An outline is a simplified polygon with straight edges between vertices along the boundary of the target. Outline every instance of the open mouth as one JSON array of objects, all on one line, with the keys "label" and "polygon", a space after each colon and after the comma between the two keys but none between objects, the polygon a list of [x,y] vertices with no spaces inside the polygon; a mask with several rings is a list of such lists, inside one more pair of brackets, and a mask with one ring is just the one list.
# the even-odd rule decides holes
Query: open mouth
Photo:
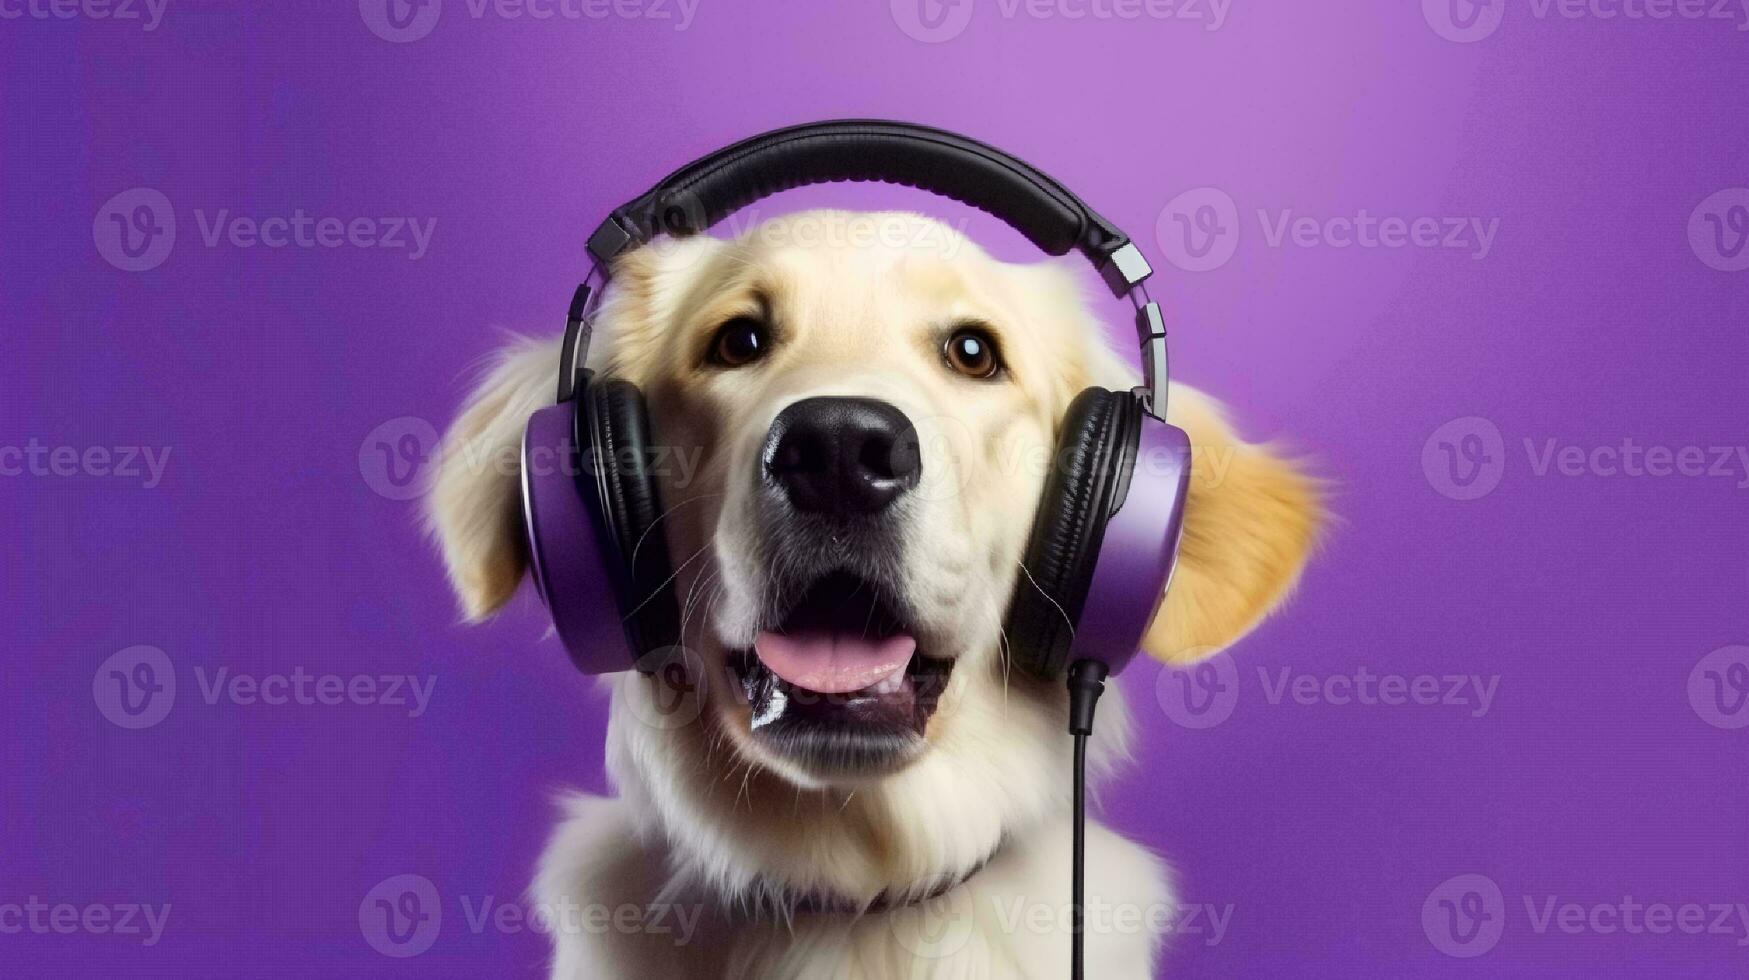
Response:
[{"label": "open mouth", "polygon": [[904,762],[921,746],[923,733],[951,673],[952,661],[927,657],[901,611],[875,585],[847,572],[834,572],[816,580],[770,629],[759,631],[751,649],[737,652],[729,660],[732,678],[750,708],[752,733],[781,753],[822,772],[844,774],[889,769]]}]

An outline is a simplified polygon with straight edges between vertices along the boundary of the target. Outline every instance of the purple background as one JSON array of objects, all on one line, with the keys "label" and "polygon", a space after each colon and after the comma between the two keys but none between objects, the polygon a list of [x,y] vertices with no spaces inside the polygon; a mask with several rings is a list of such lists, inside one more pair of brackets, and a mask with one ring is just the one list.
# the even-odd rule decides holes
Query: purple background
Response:
[{"label": "purple background", "polygon": [[[964,32],[939,44],[913,39],[886,3],[700,2],[694,23],[480,17],[450,0],[430,36],[393,44],[372,33],[356,3],[172,3],[158,28],[88,17],[0,20],[0,447],[172,447],[162,482],[87,473],[0,476],[6,614],[0,618],[0,911],[10,902],[173,904],[162,942],[105,934],[0,934],[0,972],[201,976],[539,975],[545,937],[470,931],[459,901],[516,900],[553,820],[547,796],[565,785],[600,790],[604,699],[563,658],[529,594],[490,627],[461,629],[412,503],[384,496],[367,434],[445,424],[499,327],[550,334],[584,264],[581,239],[605,211],[690,156],[768,127],[827,116],[894,116],[958,129],[1011,149],[1061,178],[1142,242],[1171,315],[1178,377],[1228,401],[1247,435],[1286,439],[1337,483],[1338,523],[1292,604],[1222,661],[1235,701],[1225,723],[1193,731],[1163,711],[1149,662],[1122,678],[1142,727],[1135,768],[1103,794],[1105,819],[1171,858],[1186,901],[1233,908],[1225,936],[1181,935],[1166,960],[1171,976],[1744,975],[1746,935],[1539,934],[1523,901],[1749,903],[1749,735],[1689,696],[1690,673],[1711,650],[1749,642],[1749,511],[1741,462],[1725,477],[1537,474],[1531,445],[1733,447],[1749,443],[1749,273],[1712,269],[1689,240],[1690,215],[1710,194],[1749,184],[1749,37],[1734,22],[1545,16],[1516,3],[1492,37],[1460,44],[1437,34],[1419,3],[1234,2],[1225,22],[1004,17],[999,0],[976,0]],[[1369,214],[1499,219],[1492,251],[1272,246],[1256,209],[1318,217]],[[289,215],[436,220],[428,251],[207,246],[196,214]],[[207,704],[195,669],[232,672],[434,676],[431,707]],[[1257,670],[1336,677],[1373,674],[1499,677],[1492,707],[1272,702]],[[361,935],[358,904],[379,880],[409,872],[430,878],[445,902],[439,939],[415,959],[383,957]],[[91,692],[100,663],[138,643],[165,650],[180,688],[167,719],[138,731],[106,721]],[[1241,226],[1232,261],[1200,274],[1172,268],[1154,227],[1175,196],[1206,185],[1232,196]],[[1504,893],[1504,937],[1473,960],[1443,955],[1421,910],[1442,881],[1484,874]],[[174,250],[153,270],[123,272],[101,254],[106,202],[136,186],[163,192],[178,222]],[[1498,429],[1492,493],[1460,501],[1441,463],[1446,422],[1471,416]],[[907,190],[812,190],[768,204],[898,204],[960,221],[967,212]],[[1005,258],[1029,256],[1020,239],[979,216],[968,227]]]}]

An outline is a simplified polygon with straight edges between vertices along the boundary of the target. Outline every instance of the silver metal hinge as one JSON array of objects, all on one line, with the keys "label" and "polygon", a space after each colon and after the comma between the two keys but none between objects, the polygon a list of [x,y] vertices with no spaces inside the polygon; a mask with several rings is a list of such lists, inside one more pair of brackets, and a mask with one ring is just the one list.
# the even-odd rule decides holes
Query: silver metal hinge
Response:
[{"label": "silver metal hinge", "polygon": [[1133,242],[1129,242],[1111,254],[1099,268],[1099,273],[1113,293],[1120,298],[1127,294],[1151,275],[1152,269],[1140,250]]},{"label": "silver metal hinge", "polygon": [[1140,391],[1149,414],[1164,421],[1166,417],[1170,376],[1164,318],[1157,302],[1149,300],[1137,308],[1137,333],[1143,372],[1143,385]]}]

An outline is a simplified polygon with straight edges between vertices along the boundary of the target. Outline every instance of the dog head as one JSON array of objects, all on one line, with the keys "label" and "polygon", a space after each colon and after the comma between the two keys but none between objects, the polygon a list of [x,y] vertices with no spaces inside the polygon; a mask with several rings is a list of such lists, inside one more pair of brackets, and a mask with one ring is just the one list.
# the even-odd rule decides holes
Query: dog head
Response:
[{"label": "dog head", "polygon": [[[775,875],[787,887],[824,887],[864,895],[974,862],[1005,834],[1061,805],[1063,687],[1013,672],[1003,625],[1065,409],[1085,386],[1132,387],[1134,371],[1105,347],[1069,273],[1056,265],[1001,264],[945,226],[912,215],[809,212],[771,222],[732,242],[698,236],[631,252],[616,268],[590,360],[599,372],[634,382],[646,396],[663,455],[655,464],[666,510],[659,525],[673,556],[687,650],[702,703],[694,725],[654,726],[628,721],[662,681],[628,675],[618,682],[612,753],[616,778],[670,821],[711,827],[699,836],[699,869],[714,878]],[[1172,415],[1196,446],[1178,576],[1146,647],[1162,660],[1179,661],[1230,644],[1275,605],[1294,583],[1314,538],[1319,515],[1312,484],[1268,449],[1239,442],[1208,400],[1181,386],[1172,391]],[[453,427],[431,499],[431,517],[467,614],[485,616],[511,597],[525,568],[514,474],[468,464],[514,447],[527,418],[553,387],[557,358],[550,345],[524,345],[506,355]],[[762,793],[864,802],[800,831],[737,803]],[[1106,708],[1102,759],[1123,739],[1121,710]],[[955,814],[957,831],[924,828],[918,810]],[[733,800],[716,787],[744,770]],[[884,823],[869,840],[871,812]]]}]

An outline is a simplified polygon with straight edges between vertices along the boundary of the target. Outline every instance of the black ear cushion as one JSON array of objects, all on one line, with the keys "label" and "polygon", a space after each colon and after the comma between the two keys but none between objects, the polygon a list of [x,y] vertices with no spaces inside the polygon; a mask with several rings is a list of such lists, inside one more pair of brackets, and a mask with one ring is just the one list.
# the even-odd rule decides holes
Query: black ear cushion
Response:
[{"label": "black ear cushion", "polygon": [[1005,624],[1009,654],[1015,664],[1037,676],[1054,678],[1066,670],[1073,636],[1083,610],[1106,525],[1127,490],[1140,430],[1140,404],[1131,393],[1088,387],[1073,400],[1064,418]]},{"label": "black ear cushion", "polygon": [[680,630],[672,564],[665,535],[654,527],[663,512],[658,484],[653,474],[654,452],[652,431],[644,398],[636,385],[622,379],[608,378],[589,382],[580,400],[580,441],[586,438],[593,449],[584,463],[594,471],[605,538],[603,546],[617,548],[623,575],[615,585],[627,634],[634,658],[677,643]]}]

